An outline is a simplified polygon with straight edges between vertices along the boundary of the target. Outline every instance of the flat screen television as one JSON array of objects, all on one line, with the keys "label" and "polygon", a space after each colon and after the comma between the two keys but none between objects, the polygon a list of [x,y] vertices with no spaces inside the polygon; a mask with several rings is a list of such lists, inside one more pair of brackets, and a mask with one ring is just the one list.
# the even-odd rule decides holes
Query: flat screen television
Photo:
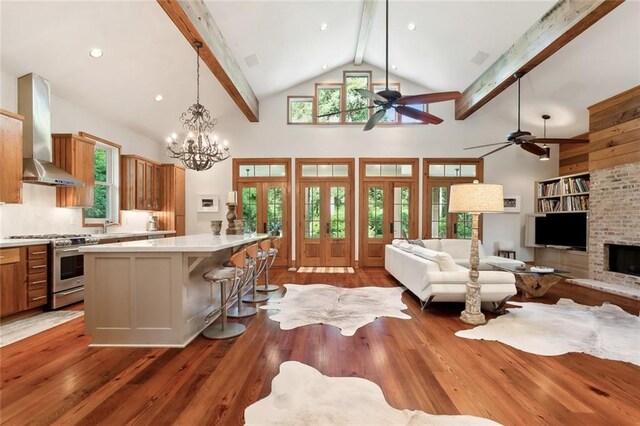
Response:
[{"label": "flat screen television", "polygon": [[535,217],[535,243],[539,245],[547,245],[564,246],[585,249],[587,244],[587,213],[549,213],[542,217]]}]

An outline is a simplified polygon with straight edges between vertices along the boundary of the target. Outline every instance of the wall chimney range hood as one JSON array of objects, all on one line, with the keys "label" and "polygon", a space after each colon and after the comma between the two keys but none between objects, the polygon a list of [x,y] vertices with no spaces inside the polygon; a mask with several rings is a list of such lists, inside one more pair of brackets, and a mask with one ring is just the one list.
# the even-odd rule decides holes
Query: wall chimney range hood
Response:
[{"label": "wall chimney range hood", "polygon": [[53,145],[51,133],[50,86],[48,81],[35,74],[28,74],[18,79],[18,113],[24,116],[23,131],[23,182],[53,186],[84,186],[84,183],[52,163],[53,155]]}]

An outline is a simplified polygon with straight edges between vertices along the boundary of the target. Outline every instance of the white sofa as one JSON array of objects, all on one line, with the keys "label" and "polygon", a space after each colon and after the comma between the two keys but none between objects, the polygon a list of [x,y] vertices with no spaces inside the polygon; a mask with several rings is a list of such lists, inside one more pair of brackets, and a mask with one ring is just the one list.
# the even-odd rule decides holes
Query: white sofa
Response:
[{"label": "white sofa", "polygon": [[[431,302],[465,302],[466,284],[469,279],[469,269],[454,263],[451,258],[444,253],[425,249],[403,242],[400,246],[386,245],[385,250],[385,269],[420,299],[422,309],[426,308]],[[481,301],[491,303],[493,311],[502,312],[503,305],[516,293],[515,280],[513,273],[498,271],[480,271],[478,281],[481,285]],[[433,260],[424,257],[424,253],[438,253],[438,257]]]},{"label": "white sofa", "polygon": [[[432,239],[430,240],[422,240],[423,244],[428,248],[433,250],[445,252],[451,255],[455,263],[466,268],[470,268],[470,252],[471,240],[463,239]],[[519,267],[524,267],[524,262],[517,260],[496,256],[486,254],[480,240],[478,245],[479,261],[478,271],[490,271],[494,270],[490,264],[514,268]]]}]

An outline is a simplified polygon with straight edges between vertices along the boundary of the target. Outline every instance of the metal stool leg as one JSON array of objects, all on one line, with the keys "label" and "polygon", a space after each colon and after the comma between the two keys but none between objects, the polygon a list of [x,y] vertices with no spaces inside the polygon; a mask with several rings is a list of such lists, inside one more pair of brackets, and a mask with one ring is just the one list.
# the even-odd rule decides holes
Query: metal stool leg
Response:
[{"label": "metal stool leg", "polygon": [[239,323],[227,323],[227,307],[228,299],[225,286],[230,282],[229,280],[217,281],[220,285],[221,293],[221,322],[217,324],[214,324],[206,328],[202,333],[204,337],[211,339],[226,339],[235,337],[243,333],[246,329],[244,325]]},{"label": "metal stool leg", "polygon": [[275,259],[275,255],[270,262],[268,256],[265,260],[266,264],[265,271],[265,281],[264,285],[257,288],[257,291],[262,292],[270,292],[278,290],[280,288],[276,285],[273,285],[269,284],[269,271],[272,264]]},{"label": "metal stool leg", "polygon": [[252,303],[256,303],[265,301],[269,299],[269,295],[257,294],[257,286],[258,272],[259,266],[256,260],[253,270],[252,277],[251,276],[252,282],[252,292],[244,296],[242,300],[244,302]]},{"label": "metal stool leg", "polygon": [[[243,305],[243,290],[253,274],[245,273],[241,280],[241,284],[238,285],[238,289],[236,293],[237,305],[228,309],[227,316],[233,318],[241,318],[246,317],[257,314],[257,309],[253,307]],[[253,270],[255,268],[249,267]],[[248,278],[243,278],[246,276]]]}]

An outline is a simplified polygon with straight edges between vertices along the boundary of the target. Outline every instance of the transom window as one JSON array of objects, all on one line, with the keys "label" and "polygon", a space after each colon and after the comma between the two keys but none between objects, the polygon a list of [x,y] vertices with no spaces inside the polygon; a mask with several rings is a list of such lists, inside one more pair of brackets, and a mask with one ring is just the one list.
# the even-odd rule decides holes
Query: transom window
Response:
[{"label": "transom window", "polygon": [[429,164],[428,171],[428,176],[433,177],[477,177],[477,168],[476,164]]},{"label": "transom window", "polygon": [[[318,116],[335,112],[338,112],[342,110],[342,84],[322,84],[316,83],[316,99],[317,103],[316,108]],[[326,117],[317,117],[317,123],[339,123],[343,121],[342,114],[336,114]]]},{"label": "transom window", "polygon": [[[346,92],[346,110],[350,110],[369,107],[371,102],[356,91],[359,89],[369,90],[371,79],[371,72],[344,72],[344,81]],[[345,118],[347,123],[363,123],[369,120],[370,114],[370,109],[363,109],[345,113],[346,117]]]},{"label": "transom window", "polygon": [[238,167],[238,177],[282,177],[286,176],[286,169],[284,164],[240,164]]},{"label": "transom window", "polygon": [[347,164],[302,164],[302,177],[348,177],[349,169]]},{"label": "transom window", "polygon": [[411,177],[413,172],[412,164],[365,164],[365,175],[368,177]]}]

